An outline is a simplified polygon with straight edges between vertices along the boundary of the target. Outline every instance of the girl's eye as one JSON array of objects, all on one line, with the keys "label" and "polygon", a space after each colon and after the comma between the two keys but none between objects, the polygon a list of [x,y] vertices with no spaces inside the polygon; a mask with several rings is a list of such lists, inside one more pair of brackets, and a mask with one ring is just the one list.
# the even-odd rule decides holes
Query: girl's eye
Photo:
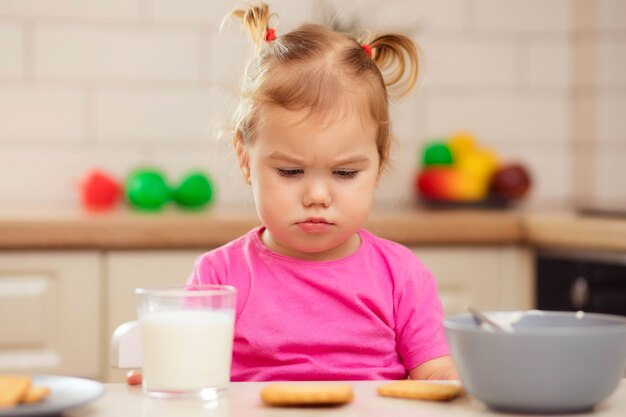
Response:
[{"label": "girl's eye", "polygon": [[349,170],[336,170],[338,171],[334,171],[335,175],[336,175],[343,179],[350,179],[355,178],[358,173],[358,171],[354,170],[353,171]]},{"label": "girl's eye", "polygon": [[291,178],[303,173],[303,169],[282,169],[278,168],[277,171],[279,175],[284,177]]}]

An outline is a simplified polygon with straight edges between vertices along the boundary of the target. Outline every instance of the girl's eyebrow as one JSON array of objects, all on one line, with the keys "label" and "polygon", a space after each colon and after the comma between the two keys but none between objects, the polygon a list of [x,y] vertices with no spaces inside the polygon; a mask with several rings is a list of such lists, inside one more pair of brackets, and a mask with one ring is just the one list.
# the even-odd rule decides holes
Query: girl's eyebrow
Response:
[{"label": "girl's eyebrow", "polygon": [[303,160],[296,157],[290,156],[279,151],[275,151],[271,153],[270,153],[268,157],[268,158],[273,159],[282,160],[280,161],[285,161],[301,165],[305,163],[304,162]]},{"label": "girl's eyebrow", "polygon": [[[300,165],[304,164],[303,160],[299,158],[285,154],[279,151],[275,151],[269,154],[268,158],[273,159],[289,162]],[[365,162],[369,162],[370,158],[366,156],[362,155],[356,155],[343,159],[337,159],[334,163],[334,165],[348,165],[352,164]]]},{"label": "girl's eyebrow", "polygon": [[347,165],[357,163],[365,162],[369,162],[370,158],[366,156],[357,155],[344,159],[336,160],[335,164],[338,165]]}]

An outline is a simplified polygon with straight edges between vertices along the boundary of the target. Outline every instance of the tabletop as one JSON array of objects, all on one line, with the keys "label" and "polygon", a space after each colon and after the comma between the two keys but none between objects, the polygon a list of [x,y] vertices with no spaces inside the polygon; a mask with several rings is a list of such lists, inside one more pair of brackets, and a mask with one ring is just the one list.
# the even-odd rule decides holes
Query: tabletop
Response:
[{"label": "tabletop", "polygon": [[[105,394],[90,404],[65,412],[64,417],[123,417],[128,416],[137,417],[200,416],[223,417],[282,417],[286,416],[385,417],[421,416],[426,417],[512,416],[515,414],[503,414],[489,410],[478,400],[466,395],[449,402],[439,402],[381,397],[376,394],[376,388],[386,382],[380,381],[347,382],[353,386],[355,397],[352,403],[338,407],[310,408],[271,408],[262,404],[259,393],[266,383],[251,382],[231,383],[227,393],[218,400],[211,402],[203,402],[199,400],[169,400],[146,397],[142,392],[140,386],[128,386],[124,384],[107,384]],[[621,417],[626,415],[626,379],[623,379],[615,393],[609,398],[596,406],[594,410],[587,414],[576,414],[577,417],[592,415],[596,417]]]}]

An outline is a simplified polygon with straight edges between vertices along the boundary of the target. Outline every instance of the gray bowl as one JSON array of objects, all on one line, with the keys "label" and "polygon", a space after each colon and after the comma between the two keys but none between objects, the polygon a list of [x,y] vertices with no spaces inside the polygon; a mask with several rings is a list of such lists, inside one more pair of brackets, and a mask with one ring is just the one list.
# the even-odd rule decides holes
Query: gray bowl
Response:
[{"label": "gray bowl", "polygon": [[517,314],[522,318],[513,325],[513,333],[495,332],[477,324],[470,314],[453,317],[444,321],[452,355],[458,368],[463,385],[469,394],[484,402],[489,407],[496,410],[530,413],[563,413],[588,411],[614,392],[623,376],[626,363],[626,317],[586,313],[581,316],[571,312],[528,311],[524,312],[485,312],[497,318],[504,315]]}]

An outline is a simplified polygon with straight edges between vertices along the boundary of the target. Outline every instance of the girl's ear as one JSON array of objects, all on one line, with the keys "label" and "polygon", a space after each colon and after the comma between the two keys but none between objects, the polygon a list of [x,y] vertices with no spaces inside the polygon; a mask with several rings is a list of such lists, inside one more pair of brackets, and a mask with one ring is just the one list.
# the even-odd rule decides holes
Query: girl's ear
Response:
[{"label": "girl's ear", "polygon": [[251,185],[250,170],[248,153],[244,143],[244,141],[240,131],[237,131],[233,138],[233,144],[236,155],[241,172],[245,182],[249,185]]}]

